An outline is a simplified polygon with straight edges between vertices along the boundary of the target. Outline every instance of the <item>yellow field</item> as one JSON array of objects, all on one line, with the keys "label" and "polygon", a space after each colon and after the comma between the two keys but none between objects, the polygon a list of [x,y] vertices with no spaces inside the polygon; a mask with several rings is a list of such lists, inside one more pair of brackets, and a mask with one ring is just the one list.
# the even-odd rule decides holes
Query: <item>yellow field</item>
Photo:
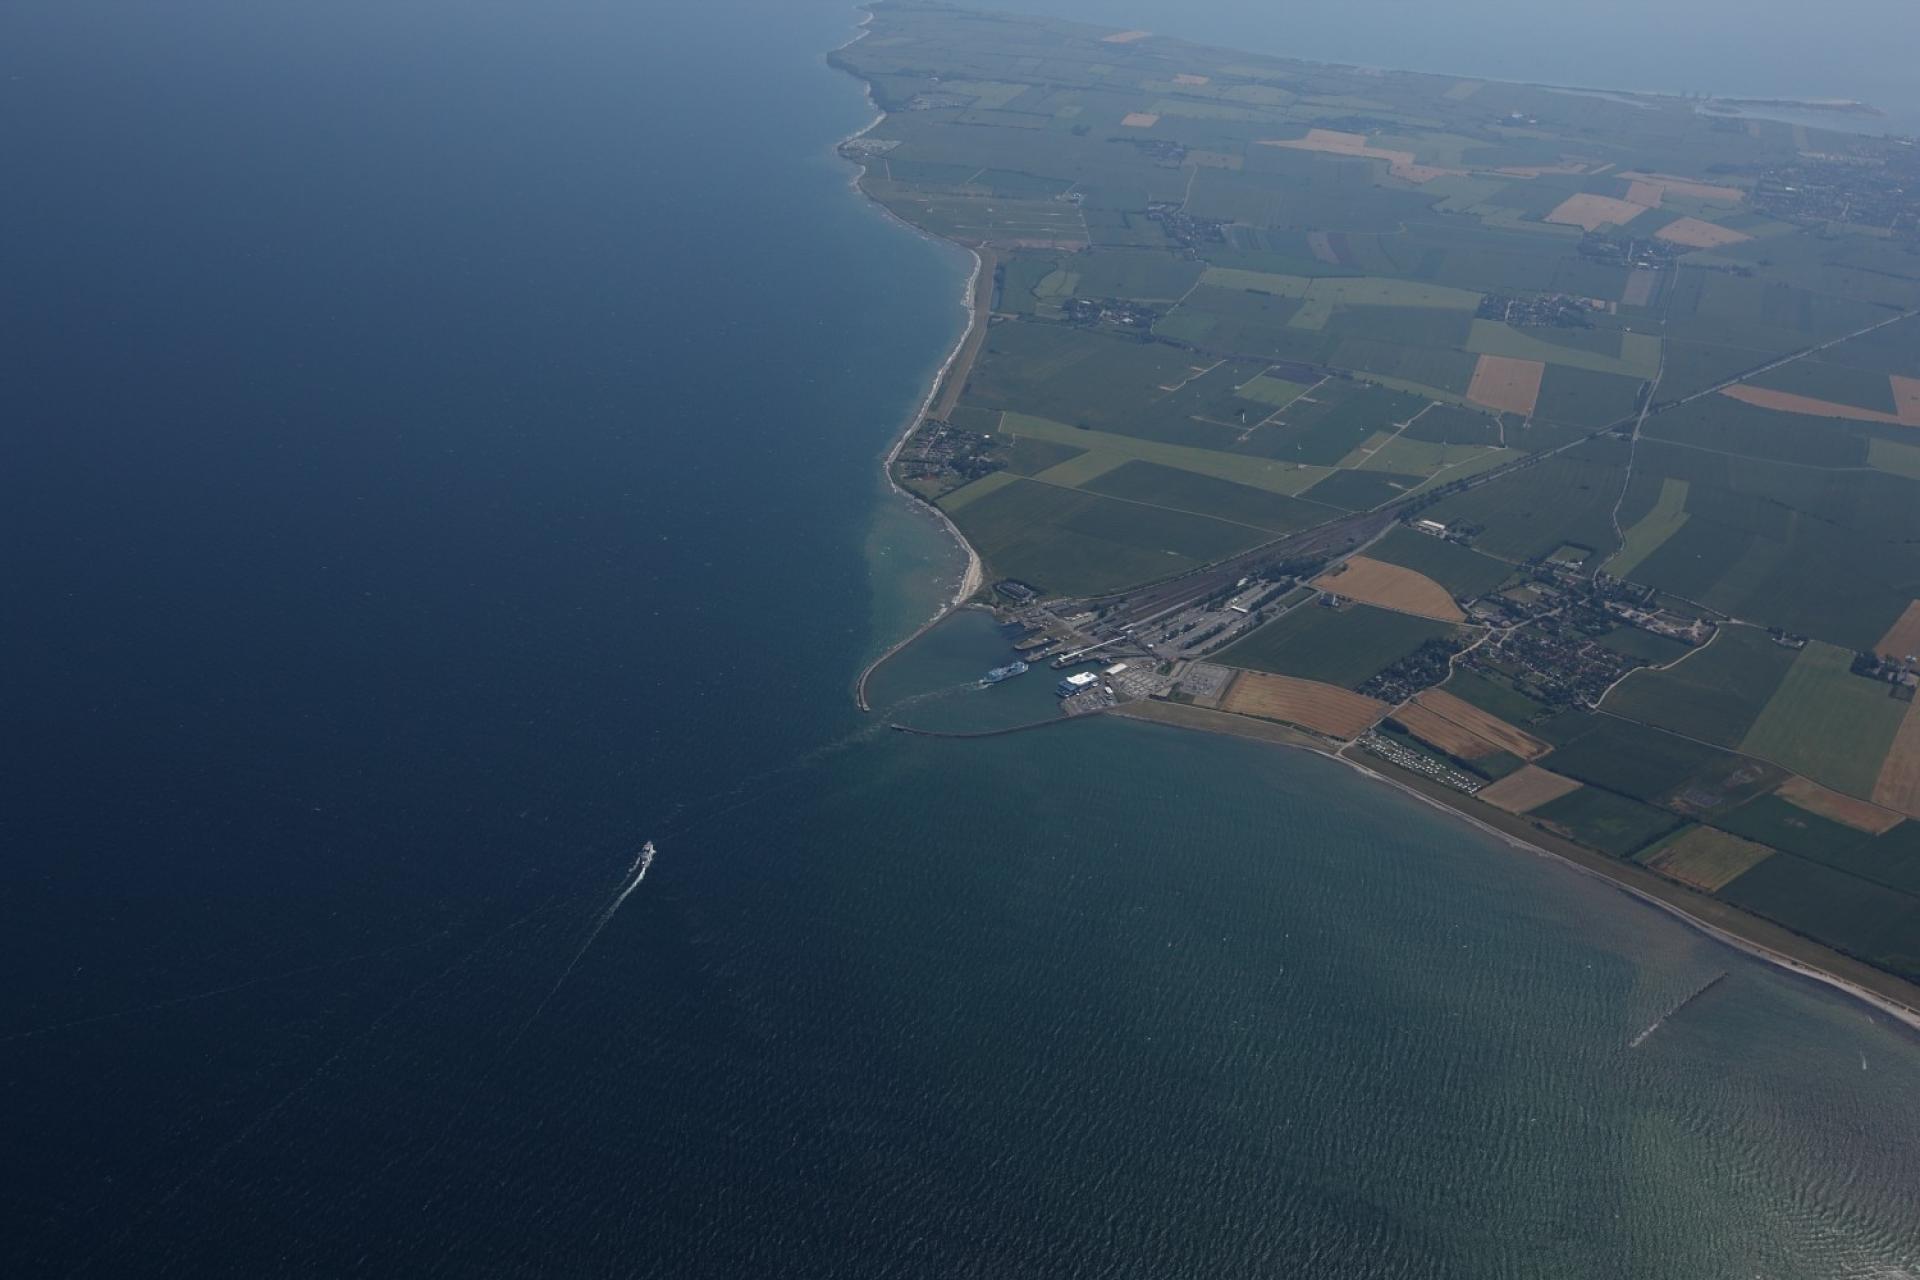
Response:
[{"label": "yellow field", "polygon": [[1630,181],[1628,193],[1625,198],[1628,202],[1645,208],[1652,209],[1660,207],[1663,197],[1662,185],[1639,180]]},{"label": "yellow field", "polygon": [[1460,760],[1476,760],[1497,752],[1492,744],[1422,706],[1417,701],[1404,704],[1393,711],[1392,718],[1416,738]]},{"label": "yellow field", "polygon": [[1413,152],[1372,147],[1362,134],[1314,128],[1304,138],[1288,140],[1261,140],[1258,145],[1304,150],[1332,154],[1389,161],[1389,172],[1395,177],[1418,184],[1451,174],[1459,174],[1464,171],[1418,164]]},{"label": "yellow field", "polygon": [[1920,653],[1920,600],[1916,600],[1909,606],[1875,645],[1875,652],[1885,657],[1900,659]]},{"label": "yellow field", "polygon": [[1131,43],[1145,38],[1152,33],[1145,30],[1126,30],[1111,34],[1102,38],[1102,42],[1120,44]]},{"label": "yellow field", "polygon": [[1123,127],[1136,128],[1150,128],[1159,122],[1160,116],[1156,114],[1143,112],[1130,112],[1122,118],[1121,123]]},{"label": "yellow field", "polygon": [[1864,832],[1882,834],[1903,820],[1900,813],[1834,791],[1808,779],[1793,774],[1777,788],[1775,794],[1799,808]]},{"label": "yellow field", "polygon": [[1288,722],[1332,737],[1350,739],[1359,735],[1386,712],[1386,704],[1328,683],[1243,670],[1233,682],[1221,705],[1223,709],[1234,713]]},{"label": "yellow field", "polygon": [[1361,556],[1354,556],[1346,562],[1344,569],[1324,574],[1312,584],[1328,592],[1385,608],[1445,622],[1464,622],[1465,616],[1444,588],[1432,580],[1410,569]]},{"label": "yellow field", "polygon": [[1920,378],[1891,375],[1890,380],[1893,397],[1896,407],[1896,416],[1903,425],[1920,425]]},{"label": "yellow field", "polygon": [[1891,375],[1890,380],[1897,412],[1889,413],[1798,394],[1755,387],[1743,384],[1725,388],[1722,393],[1741,402],[1765,408],[1804,415],[1895,425],[1920,426],[1920,380]]},{"label": "yellow field", "polygon": [[1712,185],[1662,174],[1627,171],[1617,175],[1636,184],[1642,183],[1659,187],[1663,192],[1686,198],[1725,203],[1740,203],[1745,197],[1745,191],[1736,187]]},{"label": "yellow field", "polygon": [[1872,793],[1874,803],[1899,812],[1909,817],[1920,817],[1920,716],[1914,713],[1914,704],[1910,704],[1899,726],[1893,742],[1884,759]]},{"label": "yellow field", "polygon": [[1548,745],[1506,721],[1440,689],[1430,689],[1418,695],[1417,701],[1431,711],[1468,730],[1500,750],[1524,759],[1534,759],[1547,753]]},{"label": "yellow field", "polygon": [[1585,193],[1569,197],[1553,209],[1545,218],[1545,222],[1579,226],[1586,231],[1594,231],[1605,225],[1623,226],[1645,211],[1645,207],[1627,200]]},{"label": "yellow field", "polygon": [[1510,813],[1524,814],[1550,801],[1579,789],[1583,785],[1576,781],[1534,766],[1528,765],[1480,790],[1477,798]]},{"label": "yellow field", "polygon": [[1688,247],[1711,248],[1740,242],[1752,238],[1745,233],[1690,217],[1683,217],[1654,233],[1655,238]]},{"label": "yellow field", "polygon": [[1711,892],[1722,888],[1771,855],[1771,848],[1707,827],[1694,827],[1660,849],[1644,864],[1678,881]]},{"label": "yellow field", "polygon": [[1531,415],[1536,405],[1545,366],[1542,362],[1495,355],[1480,355],[1467,394],[1468,401],[1499,411]]}]

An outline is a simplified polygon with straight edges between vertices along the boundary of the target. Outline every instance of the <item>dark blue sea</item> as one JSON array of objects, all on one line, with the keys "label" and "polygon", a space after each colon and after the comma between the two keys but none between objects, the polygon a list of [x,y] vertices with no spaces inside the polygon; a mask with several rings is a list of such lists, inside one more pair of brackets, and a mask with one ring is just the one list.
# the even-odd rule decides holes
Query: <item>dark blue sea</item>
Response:
[{"label": "dark blue sea", "polygon": [[[870,717],[848,695],[859,667],[934,609],[959,567],[936,529],[886,495],[877,461],[959,332],[966,260],[865,205],[832,145],[871,117],[859,86],[823,64],[856,17],[829,0],[243,3],[16,0],[0,9],[0,717],[0,1146],[5,1190],[0,1276],[1600,1277],[1903,1276],[1920,1267],[1920,1044],[1859,1004],[1740,956],[1621,896],[1311,756],[1117,721],[961,742],[886,733],[888,719],[988,727],[1048,701],[1029,686],[965,687],[1005,651],[989,622],[963,614],[884,671]],[[1668,1007],[1723,971],[1712,993],[1632,1047]]]}]

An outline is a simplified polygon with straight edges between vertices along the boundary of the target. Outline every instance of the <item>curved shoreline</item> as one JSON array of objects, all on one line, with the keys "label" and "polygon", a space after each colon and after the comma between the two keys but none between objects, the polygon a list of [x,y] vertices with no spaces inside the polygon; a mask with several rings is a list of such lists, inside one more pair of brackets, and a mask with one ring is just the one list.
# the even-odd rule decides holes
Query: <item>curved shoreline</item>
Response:
[{"label": "curved shoreline", "polygon": [[[980,249],[935,235],[901,218],[860,188],[867,166],[856,161],[846,160],[854,169],[848,185],[881,214],[922,238],[966,249],[974,263],[960,300],[969,317],[958,338],[931,378],[924,398],[908,417],[881,458],[881,470],[890,492],[933,518],[950,535],[967,560],[953,596],[915,630],[886,649],[861,670],[853,684],[854,701],[861,712],[871,712],[865,689],[875,671],[963,605],[983,584],[983,560],[948,515],[935,504],[900,486],[893,477],[893,466],[905,444],[927,416],[977,331],[984,328],[991,305],[992,280],[986,277],[986,258]],[[873,99],[871,84],[861,79],[869,105],[876,111],[873,120],[834,144],[836,157],[847,143],[864,136],[888,116]],[[847,48],[867,36],[873,16],[870,11],[862,16],[859,33],[839,49]]]},{"label": "curved shoreline", "polygon": [[[1182,731],[1223,734],[1301,751],[1335,760],[1369,779],[1388,786],[1466,824],[1517,851],[1547,859],[1665,913],[1685,925],[1744,954],[1847,995],[1896,1021],[1912,1034],[1920,1035],[1920,1009],[1814,964],[1718,925],[1598,867],[1589,865],[1501,827],[1318,742],[1302,732],[1266,722],[1253,722],[1264,732],[1236,733],[1221,724],[1204,724],[1143,709],[1157,704],[1129,704],[1106,713]],[[1808,939],[1809,946],[1824,946]]]},{"label": "curved shoreline", "polygon": [[[944,510],[897,484],[891,470],[902,449],[935,403],[977,330],[985,328],[991,306],[992,281],[985,277],[986,258],[980,249],[934,234],[899,217],[860,188],[868,166],[849,160],[855,171],[848,184],[888,218],[926,238],[966,248],[975,261],[962,301],[970,318],[931,380],[926,395],[882,456],[882,470],[890,491],[933,516],[961,548],[968,560],[954,596],[910,634],[890,646],[862,669],[853,685],[854,700],[862,714],[872,711],[865,692],[871,677],[882,666],[964,605],[982,584],[983,566],[979,555]],[[1916,1008],[1728,930],[1636,886],[1507,831],[1333,750],[1276,740],[1276,745],[1291,746],[1329,757],[1467,823],[1514,848],[1553,861],[1611,887],[1744,954],[1846,994],[1894,1019],[1913,1033],[1920,1034],[1920,1008]],[[873,130],[888,114],[873,100],[872,85],[858,76],[876,113],[871,121],[836,144],[835,150]],[[868,35],[873,14],[863,13],[858,34],[839,49],[846,48]],[[1209,732],[1206,728],[1143,716],[1127,716],[1177,728]],[[1005,730],[981,735],[926,734],[940,737],[997,736]]]},{"label": "curved shoreline", "polygon": [[1506,831],[1335,751],[1327,754],[1365,776],[1396,789],[1462,821],[1516,849],[1555,862],[1663,912],[1707,936],[1742,953],[1855,998],[1920,1034],[1920,1009],[1916,1009],[1828,971],[1730,931],[1690,913],[1682,907],[1614,877]]},{"label": "curved shoreline", "polygon": [[930,383],[927,394],[882,457],[881,468],[890,492],[930,515],[955,540],[967,559],[953,596],[915,630],[886,649],[863,668],[854,682],[854,700],[861,713],[871,711],[866,694],[867,684],[875,671],[962,606],[982,586],[983,566],[981,558],[949,516],[936,505],[896,483],[892,467],[907,442],[925,418],[978,327],[984,326],[987,306],[978,300],[983,289],[990,295],[991,282],[984,279],[985,258],[978,250],[968,249],[975,261],[967,289],[968,323]]}]

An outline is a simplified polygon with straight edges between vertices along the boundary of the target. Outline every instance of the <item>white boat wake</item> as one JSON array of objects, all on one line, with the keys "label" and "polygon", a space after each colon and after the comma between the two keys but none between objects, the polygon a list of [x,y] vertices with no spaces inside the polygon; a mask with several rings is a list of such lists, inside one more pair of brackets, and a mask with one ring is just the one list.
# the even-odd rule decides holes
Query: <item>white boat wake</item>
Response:
[{"label": "white boat wake", "polygon": [[627,877],[611,902],[599,916],[580,947],[515,1037],[514,1044],[541,1015],[562,988],[618,910],[643,881],[656,853],[654,843],[646,841],[629,869]]}]

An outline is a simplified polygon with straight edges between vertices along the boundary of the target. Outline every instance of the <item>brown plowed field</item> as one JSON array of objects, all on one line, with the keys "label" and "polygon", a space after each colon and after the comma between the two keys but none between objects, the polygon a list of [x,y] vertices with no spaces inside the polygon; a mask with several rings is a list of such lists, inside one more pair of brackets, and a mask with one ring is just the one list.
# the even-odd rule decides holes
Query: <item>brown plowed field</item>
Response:
[{"label": "brown plowed field", "polygon": [[1465,728],[1501,750],[1524,759],[1533,760],[1547,753],[1549,746],[1513,725],[1453,695],[1438,689],[1430,689],[1418,695],[1416,700],[1431,711]]},{"label": "brown plowed field", "polygon": [[1202,75],[1183,73],[1174,76],[1173,83],[1185,86],[1201,86],[1210,83],[1210,77]]},{"label": "brown plowed field", "polygon": [[1150,128],[1159,122],[1160,116],[1154,113],[1132,112],[1125,115],[1121,121],[1122,127],[1137,128]]},{"label": "brown plowed field", "polygon": [[1102,38],[1102,42],[1120,44],[1131,43],[1145,38],[1152,33],[1145,30],[1126,30],[1111,34]]},{"label": "brown plowed field", "polygon": [[1875,646],[1875,652],[1883,656],[1899,659],[1912,655],[1920,654],[1920,600],[1916,600],[1907,608]]},{"label": "brown plowed field", "polygon": [[1828,417],[1893,425],[1920,426],[1920,380],[1892,376],[1890,380],[1898,412],[1893,414],[1793,393],[1766,389],[1743,384],[1725,388],[1723,394],[1742,402],[1765,408],[1807,416]]},{"label": "brown plowed field", "polygon": [[1351,739],[1364,731],[1387,711],[1384,703],[1327,683],[1243,670],[1235,680],[1221,706],[1226,710],[1239,714],[1284,721],[1339,739]]},{"label": "brown plowed field", "polygon": [[1858,830],[1876,835],[1882,834],[1903,820],[1900,813],[1831,790],[1808,779],[1793,775],[1780,785],[1775,794],[1800,808]]},{"label": "brown plowed field", "polygon": [[1871,798],[1875,803],[1911,817],[1920,817],[1920,715],[1915,715],[1914,704],[1910,704],[1884,761]]},{"label": "brown plowed field", "polygon": [[1579,789],[1582,784],[1576,781],[1534,766],[1528,765],[1476,792],[1477,798],[1510,813],[1524,814],[1550,801]]},{"label": "brown plowed field", "polygon": [[1539,361],[1493,355],[1480,355],[1467,394],[1467,399],[1477,404],[1500,411],[1531,415],[1537,402],[1545,365]]},{"label": "brown plowed field", "polygon": [[1683,217],[1655,232],[1654,237],[1687,247],[1712,248],[1740,242],[1752,238],[1745,233],[1690,217]]},{"label": "brown plowed field", "polygon": [[1578,194],[1568,198],[1555,207],[1545,218],[1546,222],[1567,225],[1577,225],[1588,231],[1598,230],[1603,225],[1623,226],[1645,211],[1645,207],[1627,200],[1592,194]]},{"label": "brown plowed field", "polygon": [[1414,736],[1453,757],[1464,760],[1476,760],[1496,753],[1497,747],[1455,723],[1422,706],[1416,700],[1393,709],[1392,718]]},{"label": "brown plowed field", "polygon": [[1331,593],[1381,607],[1445,622],[1462,622],[1466,617],[1445,589],[1431,579],[1410,569],[1361,556],[1354,556],[1347,561],[1344,570],[1321,575],[1312,585]]}]

